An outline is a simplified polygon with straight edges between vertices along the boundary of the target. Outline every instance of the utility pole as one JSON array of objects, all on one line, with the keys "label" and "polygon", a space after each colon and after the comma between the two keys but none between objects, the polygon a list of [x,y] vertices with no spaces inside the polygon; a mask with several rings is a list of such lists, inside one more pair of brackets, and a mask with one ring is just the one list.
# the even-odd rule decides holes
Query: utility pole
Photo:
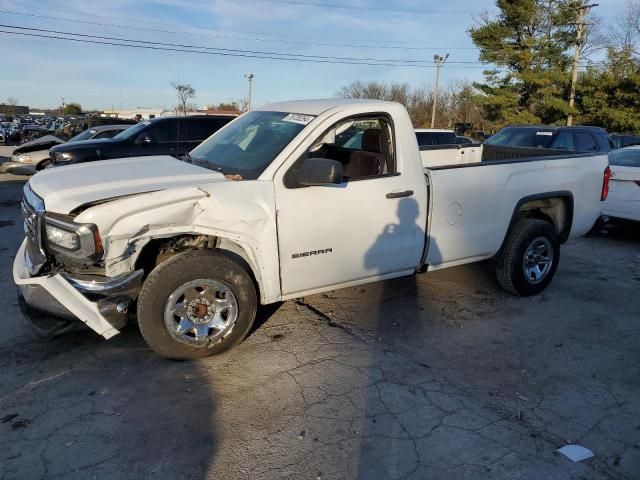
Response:
[{"label": "utility pole", "polygon": [[[579,12],[577,34],[574,58],[572,70],[572,76],[570,92],[569,105],[570,109],[573,109],[575,104],[576,89],[580,56],[580,50],[581,50],[584,33],[586,16],[593,7],[599,6],[599,4],[587,4],[579,7]],[[567,126],[572,126],[573,122],[573,117],[572,113],[569,113],[567,119]]]},{"label": "utility pole", "polygon": [[248,104],[248,110],[251,110],[252,100],[252,83],[254,78],[254,74],[252,73],[248,73],[244,75],[247,79],[249,83]]},{"label": "utility pole", "polygon": [[436,113],[437,105],[438,92],[439,88],[439,82],[440,70],[449,57],[449,52],[443,57],[438,55],[434,55],[434,62],[436,66],[436,79],[434,93],[432,109],[431,128],[434,128],[435,124]]}]

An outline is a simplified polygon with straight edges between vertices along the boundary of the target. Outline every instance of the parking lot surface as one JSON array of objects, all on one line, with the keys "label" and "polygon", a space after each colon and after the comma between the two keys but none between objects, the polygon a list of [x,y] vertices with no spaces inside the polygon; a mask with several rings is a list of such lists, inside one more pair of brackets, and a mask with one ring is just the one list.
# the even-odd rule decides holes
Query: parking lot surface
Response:
[{"label": "parking lot surface", "polygon": [[[544,295],[517,299],[500,290],[486,265],[476,265],[333,292],[262,308],[256,328],[244,343],[226,355],[190,363],[164,360],[148,349],[134,324],[108,342],[88,330],[45,341],[36,337],[21,317],[11,276],[11,263],[23,236],[19,204],[24,179],[4,175],[0,183],[0,478],[309,479],[640,479],[640,229],[613,226],[604,234],[571,242],[563,248],[558,275]],[[570,442],[592,449],[596,457],[575,464],[555,451]]]}]

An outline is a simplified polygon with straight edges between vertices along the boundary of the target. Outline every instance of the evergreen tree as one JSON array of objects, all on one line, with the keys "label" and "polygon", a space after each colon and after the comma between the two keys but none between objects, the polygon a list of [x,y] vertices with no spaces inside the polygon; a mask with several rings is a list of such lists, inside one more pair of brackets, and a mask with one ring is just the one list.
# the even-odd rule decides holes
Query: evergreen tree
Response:
[{"label": "evergreen tree", "polygon": [[500,125],[515,123],[543,123],[547,124],[563,122],[569,110],[568,101],[569,73],[572,61],[572,49],[575,44],[577,22],[581,0],[496,0],[499,14],[494,19],[485,14],[477,27],[470,30],[471,38],[480,51],[480,60],[499,66],[485,72],[485,83],[479,83],[475,85],[485,95],[482,101],[490,119]]},{"label": "evergreen tree", "polygon": [[590,68],[581,75],[578,91],[578,108],[582,112],[578,119],[580,123],[604,127],[610,133],[619,132],[640,133],[640,63],[635,56],[634,49],[630,47],[617,50],[609,47],[607,60],[602,68]]}]

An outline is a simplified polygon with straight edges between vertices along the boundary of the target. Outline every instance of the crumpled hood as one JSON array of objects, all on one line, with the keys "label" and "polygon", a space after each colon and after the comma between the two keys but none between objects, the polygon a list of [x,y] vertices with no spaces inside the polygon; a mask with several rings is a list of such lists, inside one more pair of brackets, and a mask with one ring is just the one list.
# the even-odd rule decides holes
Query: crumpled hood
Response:
[{"label": "crumpled hood", "polygon": [[56,145],[65,143],[65,141],[53,135],[46,135],[46,136],[27,142],[14,149],[13,153],[17,154],[41,150],[47,150],[52,147]]},{"label": "crumpled hood", "polygon": [[194,187],[218,181],[227,181],[222,174],[178,160],[170,156],[149,156],[99,161],[43,170],[35,175],[29,182],[31,189],[44,200],[46,211],[64,214],[68,213],[80,206],[106,199],[179,187]]}]

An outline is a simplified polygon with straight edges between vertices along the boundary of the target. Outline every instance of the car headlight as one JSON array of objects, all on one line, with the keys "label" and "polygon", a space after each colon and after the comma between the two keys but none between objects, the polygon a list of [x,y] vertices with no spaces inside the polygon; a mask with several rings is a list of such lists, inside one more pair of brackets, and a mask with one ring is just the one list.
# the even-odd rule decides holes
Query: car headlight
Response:
[{"label": "car headlight", "polygon": [[19,163],[29,164],[32,163],[32,157],[28,154],[19,154],[17,155],[13,155],[12,157],[12,161]]},{"label": "car headlight", "polygon": [[102,242],[96,225],[92,224],[80,224],[47,215],[45,217],[45,230],[47,243],[47,247],[55,253],[57,252],[65,256],[83,260],[89,259],[96,260],[102,256],[103,252]]},{"label": "car headlight", "polygon": [[74,251],[78,249],[80,245],[80,240],[77,233],[46,223],[46,230],[47,240],[51,243],[70,251]]},{"label": "car headlight", "polygon": [[67,152],[63,153],[55,153],[55,157],[56,161],[59,161],[64,162],[69,161],[72,159],[72,155],[69,153],[65,153]]}]

